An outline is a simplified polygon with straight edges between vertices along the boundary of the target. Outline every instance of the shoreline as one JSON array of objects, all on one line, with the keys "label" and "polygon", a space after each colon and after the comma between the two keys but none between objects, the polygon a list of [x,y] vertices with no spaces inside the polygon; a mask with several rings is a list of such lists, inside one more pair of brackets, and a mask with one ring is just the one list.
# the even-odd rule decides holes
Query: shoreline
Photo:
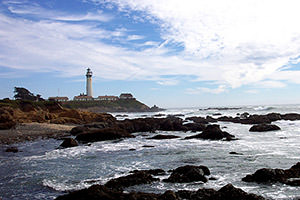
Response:
[{"label": "shoreline", "polygon": [[15,128],[10,129],[6,130],[0,130],[0,145],[8,145],[15,144],[23,142],[31,141],[39,139],[46,139],[50,138],[59,139],[63,137],[70,136],[70,135],[69,131],[74,127],[78,125],[53,124],[45,123],[32,122],[30,123],[23,123],[17,124]]}]

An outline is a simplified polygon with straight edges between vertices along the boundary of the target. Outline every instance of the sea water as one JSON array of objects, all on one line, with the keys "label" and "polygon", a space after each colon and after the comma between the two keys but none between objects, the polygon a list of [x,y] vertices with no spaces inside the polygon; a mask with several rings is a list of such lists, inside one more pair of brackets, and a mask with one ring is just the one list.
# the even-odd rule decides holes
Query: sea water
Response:
[{"label": "sea water", "polygon": [[[162,193],[166,190],[196,190],[203,187],[217,189],[229,183],[246,191],[264,196],[269,199],[293,199],[300,196],[300,188],[277,183],[264,184],[248,183],[241,181],[244,176],[264,167],[286,169],[300,161],[300,121],[281,121],[272,122],[281,127],[281,131],[276,131],[257,133],[248,130],[252,126],[226,122],[217,122],[223,130],[235,135],[238,139],[234,141],[214,141],[195,139],[183,140],[184,137],[196,134],[189,132],[173,132],[157,131],[153,133],[135,133],[136,137],[121,140],[97,142],[86,145],[64,149],[56,149],[62,141],[52,139],[21,143],[17,145],[21,152],[15,153],[4,153],[6,146],[0,146],[0,196],[3,200],[14,199],[52,199],[69,191],[86,188],[94,184],[105,184],[108,180],[121,176],[128,175],[131,170],[153,169],[160,168],[167,171],[185,165],[205,165],[210,169],[212,177],[218,180],[210,180],[206,183],[199,182],[187,183],[165,183],[161,181],[146,185],[140,185],[127,188],[126,191],[137,191]],[[192,108],[176,109],[169,109],[159,113],[166,115],[180,114],[182,118],[193,116],[205,116],[209,115],[234,116],[247,112],[251,114],[264,114],[272,112],[285,113],[300,113],[300,105],[286,105],[284,106],[251,106],[225,110]],[[172,134],[181,137],[177,139],[161,140],[147,140],[147,138],[156,134]],[[125,113],[126,117],[117,117],[121,120],[126,118],[150,117],[158,113]],[[145,145],[155,146],[153,148],[143,147]],[[169,177],[166,175],[158,177],[161,179]],[[239,154],[228,154],[235,151]],[[116,116],[121,113],[112,113]]]}]

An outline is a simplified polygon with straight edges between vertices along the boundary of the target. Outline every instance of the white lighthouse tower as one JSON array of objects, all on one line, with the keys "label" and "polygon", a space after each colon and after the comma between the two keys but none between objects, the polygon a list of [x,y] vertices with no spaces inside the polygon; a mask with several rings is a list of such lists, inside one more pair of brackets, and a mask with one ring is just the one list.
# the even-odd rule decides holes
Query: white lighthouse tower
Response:
[{"label": "white lighthouse tower", "polygon": [[92,96],[92,72],[90,68],[87,69],[86,78],[86,95],[88,96]]}]

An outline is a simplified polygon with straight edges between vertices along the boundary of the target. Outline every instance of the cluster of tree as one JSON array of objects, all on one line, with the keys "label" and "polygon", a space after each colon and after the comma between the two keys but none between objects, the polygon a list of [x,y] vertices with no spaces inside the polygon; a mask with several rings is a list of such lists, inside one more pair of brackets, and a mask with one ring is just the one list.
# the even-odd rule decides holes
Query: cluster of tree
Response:
[{"label": "cluster of tree", "polygon": [[37,101],[44,101],[44,99],[40,97],[42,96],[38,94],[36,95],[35,95],[25,88],[19,87],[15,87],[14,90],[14,94],[15,92],[14,98],[18,100],[22,100]]}]

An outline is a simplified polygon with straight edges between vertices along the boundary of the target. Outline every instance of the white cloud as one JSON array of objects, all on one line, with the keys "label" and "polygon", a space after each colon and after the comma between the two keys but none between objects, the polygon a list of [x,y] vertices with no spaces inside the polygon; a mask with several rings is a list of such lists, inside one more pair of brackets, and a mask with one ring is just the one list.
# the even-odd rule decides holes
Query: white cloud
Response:
[{"label": "white cloud", "polygon": [[[186,90],[190,93],[208,92],[217,94],[225,91],[230,87],[235,88],[245,85],[259,85],[259,87],[285,87],[283,81],[299,83],[300,72],[281,71],[291,61],[298,62],[300,54],[300,27],[296,25],[300,16],[298,1],[246,0],[242,1],[232,0],[225,1],[219,0],[188,0],[184,1],[176,0],[153,1],[143,0],[136,1],[130,0],[117,0],[106,6],[117,5],[122,10],[127,10],[129,17],[131,10],[140,11],[141,17],[146,21],[157,23],[161,28],[161,35],[162,43],[151,41],[140,44],[145,49],[141,50],[133,50],[119,44],[115,45],[102,42],[107,39],[114,40],[120,37],[127,40],[128,44],[131,40],[146,39],[138,31],[136,35],[128,35],[129,31],[125,27],[112,31],[108,30],[96,23],[69,23],[73,21],[97,20],[101,22],[108,22],[112,17],[104,14],[100,11],[76,15],[72,14],[60,13],[33,5],[27,7],[20,3],[8,4],[10,11],[21,16],[30,14],[40,19],[33,21],[20,18],[13,18],[4,14],[0,14],[0,51],[1,65],[6,67],[38,71],[58,71],[67,76],[81,75],[86,66],[91,67],[98,78],[129,80],[135,79],[142,80],[152,80],[164,85],[176,85],[178,81],[162,77],[166,75],[177,76],[185,75],[195,77],[195,81],[211,81],[219,86],[213,89],[202,87]],[[174,45],[184,46],[184,51],[174,54]],[[99,0],[98,3],[102,3],[106,0]],[[137,15],[135,11],[133,18]]]},{"label": "white cloud", "polygon": [[144,36],[138,35],[129,35],[127,38],[127,40],[131,41],[132,40],[139,40],[144,39]]},{"label": "white cloud", "polygon": [[186,91],[187,94],[196,94],[207,93],[218,94],[222,93],[226,91],[226,86],[224,85],[220,85],[216,88],[210,88],[202,87],[192,88],[188,88]]},{"label": "white cloud", "polygon": [[[161,34],[162,38],[169,42],[173,42],[184,45],[185,53],[198,57],[200,62],[207,61],[207,66],[214,68],[213,71],[217,71],[222,73],[221,80],[225,82],[234,88],[246,84],[259,82],[288,64],[290,60],[299,57],[300,53],[300,27],[296,25],[300,16],[300,12],[297,10],[300,6],[300,1],[296,0],[242,0],[244,1],[230,0],[226,1],[220,0],[188,0],[184,1],[180,0],[141,0],[137,1],[129,0],[117,0],[112,2],[104,0],[92,0],[100,3],[110,3],[119,7],[120,11],[125,11],[129,13],[132,11],[140,11],[145,19],[152,22],[156,22],[162,29]],[[201,80],[201,74],[198,79]]]}]

